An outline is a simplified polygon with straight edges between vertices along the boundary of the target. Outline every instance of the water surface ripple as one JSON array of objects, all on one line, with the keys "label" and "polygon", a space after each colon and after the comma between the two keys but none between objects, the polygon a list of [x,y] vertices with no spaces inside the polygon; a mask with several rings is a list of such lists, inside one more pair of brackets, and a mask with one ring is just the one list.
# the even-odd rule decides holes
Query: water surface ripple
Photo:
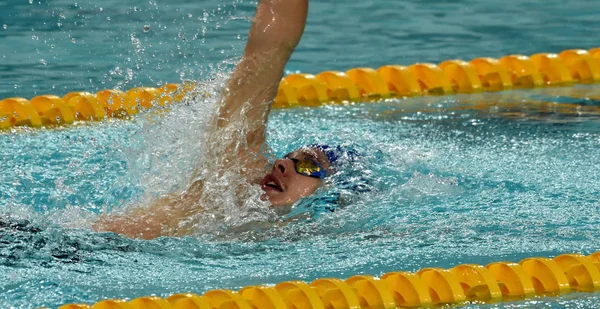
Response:
[{"label": "water surface ripple", "polygon": [[[568,88],[537,89],[489,94],[425,97],[374,103],[277,110],[270,117],[268,141],[278,156],[304,144],[351,142],[368,156],[367,172],[376,174],[375,189],[341,210],[322,214],[315,220],[234,232],[216,228],[215,232],[184,238],[161,238],[150,241],[131,240],[111,233],[93,233],[88,226],[98,212],[131,204],[150,191],[147,177],[159,178],[174,186],[187,176],[185,151],[196,149],[183,138],[196,120],[184,116],[203,112],[196,101],[169,111],[144,112],[133,120],[118,119],[54,129],[30,130],[23,127],[0,134],[0,202],[2,215],[14,217],[8,226],[0,228],[0,308],[30,308],[154,294],[161,296],[187,291],[201,293],[207,290],[328,277],[346,277],[364,273],[376,275],[399,270],[413,271],[426,267],[450,267],[462,263],[485,264],[499,260],[517,261],[534,255],[551,256],[568,252],[590,253],[599,250],[600,125],[598,86],[579,85]],[[27,3],[5,0],[0,5],[0,97],[61,93],[77,89],[128,88],[190,78],[207,80],[227,70],[242,48],[253,5],[250,1],[162,2],[127,3],[56,0]],[[306,34],[288,66],[288,71],[318,72],[331,69],[344,70],[352,67],[489,56],[594,47],[598,25],[596,5],[589,1],[326,1],[312,2]],[[595,308],[599,300],[598,294],[574,293],[560,297],[544,297],[502,304],[471,305],[467,308]],[[182,146],[178,153],[169,153],[171,148]]]}]

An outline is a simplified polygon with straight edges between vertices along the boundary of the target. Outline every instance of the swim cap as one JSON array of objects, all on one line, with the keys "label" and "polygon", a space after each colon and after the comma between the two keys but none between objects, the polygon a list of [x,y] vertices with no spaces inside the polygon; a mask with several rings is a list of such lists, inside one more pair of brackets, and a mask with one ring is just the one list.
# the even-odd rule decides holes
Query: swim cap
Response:
[{"label": "swim cap", "polygon": [[292,217],[305,212],[309,212],[314,220],[321,215],[327,213],[335,212],[336,210],[353,203],[356,198],[365,193],[370,192],[374,189],[372,182],[372,174],[369,168],[368,156],[353,147],[346,145],[311,144],[303,147],[319,150],[325,154],[333,168],[333,172],[326,178],[326,186],[321,189],[313,195],[301,199],[290,214]]},{"label": "swim cap", "polygon": [[354,149],[350,147],[340,145],[332,146],[325,144],[313,144],[308,146],[308,147],[322,151],[327,157],[331,165],[334,165],[338,159],[343,158],[350,161],[353,161],[359,157],[360,157],[359,153]]}]

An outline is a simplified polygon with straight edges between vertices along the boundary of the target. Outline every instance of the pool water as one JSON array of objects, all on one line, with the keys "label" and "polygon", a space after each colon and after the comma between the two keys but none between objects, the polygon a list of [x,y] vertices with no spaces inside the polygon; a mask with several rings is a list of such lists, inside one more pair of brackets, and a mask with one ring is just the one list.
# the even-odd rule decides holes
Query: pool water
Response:
[{"label": "pool water", "polygon": [[[389,100],[385,102],[275,110],[269,121],[269,145],[278,156],[302,145],[316,143],[351,143],[365,155],[365,171],[373,175],[372,189],[342,209],[320,214],[316,220],[241,228],[257,211],[271,223],[269,209],[244,208],[225,222],[208,222],[194,237],[133,240],[110,233],[94,233],[89,227],[97,213],[110,211],[180,187],[191,176],[190,168],[203,145],[194,143],[201,134],[196,123],[204,118],[211,99],[188,102],[168,110],[144,112],[133,120],[118,119],[47,130],[21,128],[0,134],[0,213],[31,222],[18,228],[0,230],[0,308],[56,307],[64,303],[94,302],[107,298],[132,298],[151,294],[163,296],[185,291],[201,293],[207,290],[328,277],[344,278],[363,273],[376,275],[399,270],[415,271],[425,267],[450,267],[463,263],[485,264],[500,260],[518,261],[526,257],[598,252],[600,191],[600,85],[578,85],[570,87]],[[216,88],[241,51],[253,5],[250,1],[165,4],[152,1],[136,4],[59,1],[26,4],[0,1],[0,97],[31,95],[156,84],[188,78],[209,80],[209,88]],[[396,1],[313,2],[304,38],[288,67],[289,71],[317,72],[387,64],[477,57],[595,47],[593,38],[599,26],[592,2],[527,1],[507,5],[505,1],[434,1],[407,3]],[[592,293],[573,293],[559,297],[542,297],[500,304],[466,305],[472,308],[596,308],[600,295]],[[231,204],[227,213],[238,210]]]}]

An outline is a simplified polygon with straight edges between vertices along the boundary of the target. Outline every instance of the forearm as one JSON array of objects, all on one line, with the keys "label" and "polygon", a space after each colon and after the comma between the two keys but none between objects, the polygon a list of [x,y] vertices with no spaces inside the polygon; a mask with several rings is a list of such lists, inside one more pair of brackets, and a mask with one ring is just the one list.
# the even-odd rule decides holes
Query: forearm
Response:
[{"label": "forearm", "polygon": [[294,49],[297,45],[302,35],[306,21],[308,6],[308,0],[260,0],[249,34],[248,41],[242,59],[235,69],[227,87],[223,104],[219,111],[219,128],[229,123],[233,114],[241,111],[243,115],[249,122],[253,122],[249,127],[251,131],[248,137],[250,143],[255,142],[260,143],[264,141],[264,129],[271,107],[271,103],[275,96],[286,65]]},{"label": "forearm", "polygon": [[291,54],[288,50],[282,51],[283,47],[279,46],[271,49],[244,55],[234,70],[225,90],[224,101],[219,111],[219,128],[234,120],[233,115],[237,112],[241,112],[246,119],[250,121],[254,121],[258,124],[265,124],[271,108],[271,102],[276,95],[279,83],[282,77],[285,66]]},{"label": "forearm", "polygon": [[298,43],[302,35],[306,21],[308,9],[308,0],[261,0],[258,5],[252,26],[249,32],[248,43],[245,49],[245,55],[250,55],[257,51],[279,47],[283,47],[287,49],[290,55]]},{"label": "forearm", "polygon": [[184,218],[189,217],[197,207],[195,201],[191,198],[183,199],[178,195],[171,195],[157,200],[147,207],[140,207],[121,213],[110,213],[99,216],[93,224],[92,228],[96,231],[107,231],[117,233],[132,238],[150,239],[162,236],[168,236],[180,234],[180,221]]}]

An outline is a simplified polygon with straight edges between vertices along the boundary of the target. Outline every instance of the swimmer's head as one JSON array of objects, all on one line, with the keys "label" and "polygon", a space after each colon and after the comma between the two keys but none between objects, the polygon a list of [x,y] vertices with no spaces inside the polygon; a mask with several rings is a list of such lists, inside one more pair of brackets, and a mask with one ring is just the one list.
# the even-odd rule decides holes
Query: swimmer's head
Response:
[{"label": "swimmer's head", "polygon": [[352,159],[352,157],[357,155],[355,151],[349,151],[340,146],[316,145],[309,145],[297,149],[289,153],[282,158],[275,161],[273,167],[260,183],[262,189],[265,193],[260,198],[264,200],[268,200],[273,206],[290,206],[300,199],[304,197],[312,195],[324,182],[325,178],[334,174],[339,163],[345,159]]}]

